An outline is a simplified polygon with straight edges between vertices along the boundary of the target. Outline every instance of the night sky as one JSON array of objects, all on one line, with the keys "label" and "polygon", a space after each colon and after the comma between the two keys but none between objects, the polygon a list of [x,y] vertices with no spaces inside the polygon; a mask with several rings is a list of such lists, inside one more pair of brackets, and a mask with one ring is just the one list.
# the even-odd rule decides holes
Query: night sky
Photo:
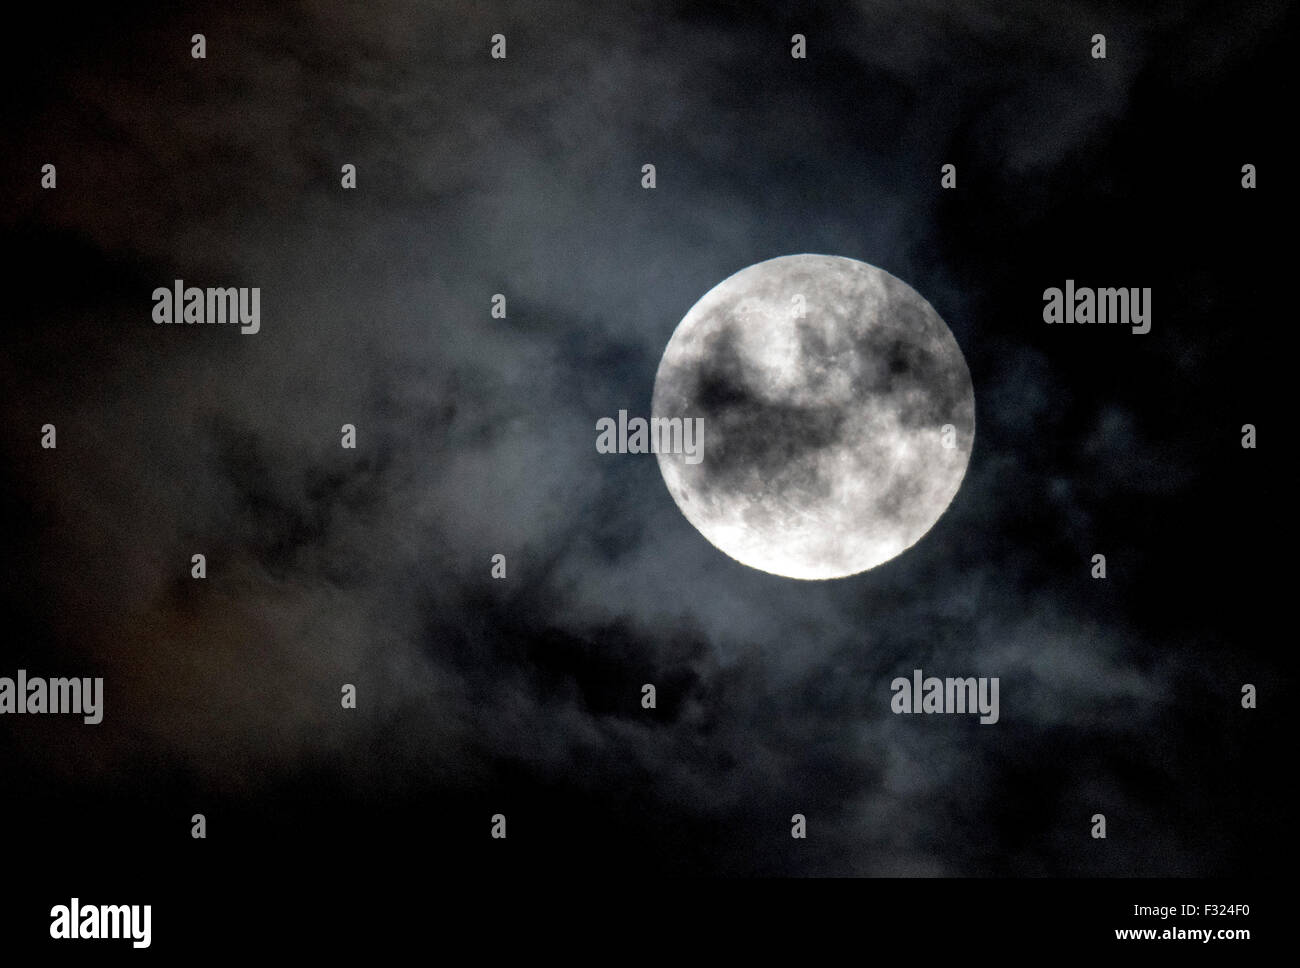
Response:
[{"label": "night sky", "polygon": [[[212,856],[290,859],[295,866],[433,857],[443,875],[1201,876],[1279,872],[1287,800],[1281,795],[1290,561],[1284,338],[1293,325],[1286,52],[1295,14],[1284,3],[1163,3],[1148,11],[1086,2],[382,3],[152,4],[75,15],[49,3],[3,37],[6,147],[0,180],[6,295],[0,418],[2,675],[104,677],[103,724],[54,715],[0,716],[0,822],[22,857],[148,868]],[[678,321],[716,283],[754,262],[803,251],[846,256],[886,269],[932,303],[964,352],[976,394],[975,446],[962,488],[931,532],[894,560],[846,580],[797,582],[744,567],[709,544],[675,507],[653,456],[597,454],[596,421],[624,410],[648,417],[658,360]],[[1001,719],[891,714],[889,681],[918,668],[937,676],[999,676]],[[1044,324],[1043,290],[1065,284],[1152,288],[1152,331]],[[261,329],[154,325],[152,290],[185,285],[261,287]],[[641,684],[657,685],[658,708],[641,709]],[[358,708],[341,709],[341,684],[356,684]],[[191,814],[206,815],[207,840],[190,838]],[[496,812],[508,816],[507,840],[488,836]],[[1241,708],[1242,684],[1258,686],[1258,709]],[[808,839],[790,837],[793,813],[807,815]],[[207,555],[207,579],[190,578],[192,554]],[[807,59],[789,56],[794,32],[807,35]],[[1244,423],[1258,426],[1258,449],[1241,448]],[[57,425],[57,450],[40,447],[44,423]],[[1107,839],[1090,836],[1092,814],[1107,815]],[[340,447],[342,424],[356,425],[357,449]],[[1089,577],[1095,553],[1106,554],[1108,578]],[[490,316],[492,294],[507,295],[507,318]],[[488,55],[496,32],[507,36],[506,60]],[[940,189],[940,166],[952,163],[958,187]],[[44,163],[57,165],[57,188],[41,189]],[[1092,34],[1106,35],[1106,59],[1090,56]]]}]

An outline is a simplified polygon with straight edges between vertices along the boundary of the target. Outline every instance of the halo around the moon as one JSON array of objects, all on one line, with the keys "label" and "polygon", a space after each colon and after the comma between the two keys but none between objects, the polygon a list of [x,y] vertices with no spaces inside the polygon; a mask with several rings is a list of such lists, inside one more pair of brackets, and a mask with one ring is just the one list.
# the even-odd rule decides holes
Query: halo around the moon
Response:
[{"label": "halo around the moon", "polygon": [[651,409],[654,418],[702,418],[702,444],[693,464],[686,454],[658,452],[659,466],[672,497],[688,520],[716,547],[747,566],[790,578],[825,579],[853,575],[888,561],[918,541],[936,522],[958,491],[970,457],[974,433],[974,392],[965,359],[950,330],[927,301],[902,281],[869,264],[843,257],[805,254],[775,258],[741,270],[706,293],[684,317],[669,340],[657,372]]}]

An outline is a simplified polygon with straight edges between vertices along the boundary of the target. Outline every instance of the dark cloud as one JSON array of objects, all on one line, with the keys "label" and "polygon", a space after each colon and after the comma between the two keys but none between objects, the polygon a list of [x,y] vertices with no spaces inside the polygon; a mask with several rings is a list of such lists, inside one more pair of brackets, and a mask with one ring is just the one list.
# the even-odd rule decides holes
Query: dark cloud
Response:
[{"label": "dark cloud", "polygon": [[[814,4],[798,12],[728,5],[429,5],[394,2],[154,10],[19,86],[42,94],[16,113],[2,230],[20,287],[3,359],[7,614],[23,640],[4,667],[99,669],[108,681],[105,723],[92,732],[9,722],[0,765],[58,796],[138,798],[158,811],[202,795],[248,817],[245,837],[295,842],[294,811],[325,799],[324,813],[389,837],[422,815],[472,819],[501,800],[538,856],[597,868],[630,858],[672,872],[839,874],[1205,874],[1268,866],[1259,849],[1277,816],[1225,785],[1219,762],[1258,768],[1266,753],[1239,736],[1235,694],[1244,676],[1279,681],[1275,659],[1236,641],[1263,628],[1231,624],[1248,579],[1218,587],[1204,623],[1178,585],[1209,593],[1188,562],[1204,544],[1169,531],[1196,530],[1239,495],[1225,470],[1242,410],[1196,405],[1183,425],[1170,401],[1203,378],[1231,397],[1243,379],[1215,368],[1220,334],[1202,321],[1244,297],[1217,288],[1162,316],[1161,302],[1194,276],[1156,243],[1111,238],[1174,231],[1164,199],[1141,192],[1140,150],[1167,106],[1194,90],[1217,120],[1240,95],[1243,64],[1270,56],[1281,7],[1254,5],[1226,25],[1192,3],[1137,15],[1104,3]],[[967,480],[946,515],[905,555],[856,579],[794,583],[747,569],[713,549],[676,510],[652,459],[597,455],[594,421],[623,409],[648,414],[656,364],[677,321],[717,281],[761,259],[808,250],[861,258],[908,281],[953,328],[974,380],[979,429]],[[1107,250],[1116,285],[1157,285],[1153,334],[1044,332],[1039,293],[1076,270],[1070,254]],[[263,288],[261,334],[152,326],[148,293],[172,280]],[[911,672],[1001,677],[1001,723],[889,714],[889,680]],[[725,372],[695,395],[719,419],[744,400],[744,380]],[[1104,854],[1085,835],[1093,811],[1116,818]],[[57,192],[37,194],[32,174],[47,157],[60,164]],[[1088,207],[1114,213],[1118,193],[1133,223],[1088,226]],[[356,682],[362,702],[350,719],[337,706],[340,683]],[[43,422],[59,424],[57,455],[31,447]],[[958,163],[960,196],[941,197],[938,168]],[[1110,554],[1110,581],[1087,578],[1094,550]],[[189,60],[188,35],[207,32],[208,61]],[[185,577],[197,550],[210,558],[206,584]],[[810,37],[806,63],[787,56],[794,29]],[[816,832],[805,844],[787,836],[794,811]],[[510,37],[505,63],[485,56],[494,32]],[[1087,57],[1092,32],[1108,33],[1107,61]],[[342,163],[358,165],[358,190],[339,190]],[[639,708],[643,682],[658,685],[659,709]],[[658,189],[639,188],[642,163],[658,165]],[[341,424],[357,425],[358,450],[339,448]],[[489,557],[507,554],[508,579],[489,578]],[[1228,816],[1259,823],[1208,838]],[[1200,139],[1171,125],[1161,133],[1188,148]],[[507,319],[488,315],[496,292],[508,295]],[[777,474],[785,453],[762,453],[760,464]],[[1215,549],[1237,539],[1207,525]]]}]

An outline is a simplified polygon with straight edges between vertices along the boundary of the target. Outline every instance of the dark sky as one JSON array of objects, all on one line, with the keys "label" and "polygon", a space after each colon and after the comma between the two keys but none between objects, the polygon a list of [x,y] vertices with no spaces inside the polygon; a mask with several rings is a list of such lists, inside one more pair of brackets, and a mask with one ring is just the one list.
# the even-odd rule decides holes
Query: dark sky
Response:
[{"label": "dark sky", "polygon": [[[1294,16],[1285,3],[1163,4],[1148,12],[1083,2],[392,3],[152,5],[74,17],[50,3],[5,38],[6,144],[0,225],[9,282],[1,363],[4,674],[104,676],[104,723],[44,715],[0,719],[1,818],[35,850],[76,850],[157,859],[190,851],[436,853],[446,871],[832,875],[1206,875],[1275,871],[1284,815],[1279,788],[1285,644],[1280,454],[1293,448],[1281,416],[1291,263],[1284,55]],[[800,251],[849,256],[890,271],[930,300],[963,348],[975,388],[977,439],[964,485],[936,527],[901,557],[854,578],[810,584],[746,569],[705,542],[672,503],[653,456],[596,454],[595,421],[623,409],[648,415],[656,366],[675,325],[702,294],[745,265]],[[179,278],[198,286],[260,286],[262,331],[153,325],[151,291]],[[1153,289],[1152,332],[1044,325],[1042,292],[1065,282]],[[1001,720],[890,714],[890,680],[912,671],[1000,678]],[[191,813],[207,814],[208,842],[189,839]],[[1243,682],[1259,686],[1259,709],[1239,708]],[[1241,424],[1259,426],[1259,450],[1240,448]],[[508,815],[507,842],[488,837],[494,812]],[[343,682],[357,684],[359,709],[339,708]],[[657,684],[659,709],[640,708],[641,684]],[[207,580],[188,577],[193,553],[208,555]],[[807,60],[790,58],[791,33],[807,34]],[[958,188],[939,190],[942,164],[957,165]],[[1108,840],[1088,836],[1093,813],[1107,815]],[[1107,555],[1108,580],[1088,577],[1094,553]],[[58,426],[57,451],[38,446],[45,422]],[[508,36],[507,60],[487,55],[495,32]],[[39,188],[43,163],[57,164],[58,188]],[[356,424],[357,450],[339,447],[341,424]],[[808,839],[790,838],[792,813],[807,815]],[[358,189],[339,187],[342,164],[357,165]],[[192,33],[206,33],[207,59],[190,58]],[[1240,188],[1246,162],[1258,166],[1259,189]],[[643,163],[657,165],[657,189],[640,188]],[[507,319],[488,315],[496,292],[508,295]],[[1089,57],[1094,32],[1107,36],[1106,60]],[[494,553],[507,555],[508,578],[489,576]]]}]

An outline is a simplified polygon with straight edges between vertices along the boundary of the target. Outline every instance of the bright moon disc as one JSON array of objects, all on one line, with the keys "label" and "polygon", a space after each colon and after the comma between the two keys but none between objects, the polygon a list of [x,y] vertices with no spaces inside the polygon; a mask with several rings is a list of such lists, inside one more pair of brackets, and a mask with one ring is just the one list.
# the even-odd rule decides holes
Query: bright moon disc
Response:
[{"label": "bright moon disc", "polygon": [[737,272],[706,293],[683,318],[667,345],[656,376],[651,413],[655,418],[703,418],[702,461],[689,464],[682,454],[658,453],[659,466],[671,495],[687,519],[717,548],[747,566],[794,579],[829,579],[853,575],[890,560],[918,541],[937,521],[958,491],[968,464],[974,437],[974,392],[965,359],[950,330],[928,302],[902,281],[874,266],[848,258],[805,254],[770,259]]}]

